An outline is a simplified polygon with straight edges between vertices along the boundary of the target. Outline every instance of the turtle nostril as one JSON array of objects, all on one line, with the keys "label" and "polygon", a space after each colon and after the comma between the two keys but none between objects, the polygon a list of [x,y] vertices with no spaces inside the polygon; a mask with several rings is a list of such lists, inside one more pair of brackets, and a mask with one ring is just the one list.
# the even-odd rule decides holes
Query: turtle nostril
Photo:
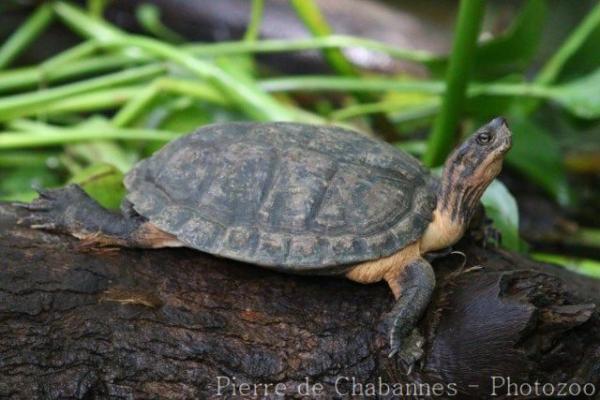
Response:
[{"label": "turtle nostril", "polygon": [[507,126],[507,122],[505,118],[503,117],[496,117],[498,118],[494,118],[490,123],[491,127],[495,129],[498,129],[502,127],[503,126]]}]

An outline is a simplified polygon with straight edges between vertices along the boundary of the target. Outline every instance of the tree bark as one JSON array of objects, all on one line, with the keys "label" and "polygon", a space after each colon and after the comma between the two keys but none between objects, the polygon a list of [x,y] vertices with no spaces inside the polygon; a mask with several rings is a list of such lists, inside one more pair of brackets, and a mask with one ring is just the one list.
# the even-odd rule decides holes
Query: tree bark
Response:
[{"label": "tree bark", "polygon": [[600,389],[600,283],[549,265],[538,264],[516,254],[477,247],[468,239],[458,245],[468,258],[463,269],[461,256],[449,256],[434,262],[439,286],[420,328],[431,335],[422,368],[407,375],[394,358],[387,358],[387,341],[379,320],[394,302],[385,284],[361,285],[342,279],[285,275],[187,249],[98,251],[82,248],[74,238],[22,228],[15,224],[21,210],[0,204],[0,398],[47,399],[219,398],[219,388],[224,398],[262,398],[305,397],[307,389],[312,391],[310,398],[347,398],[346,394],[388,398],[394,393],[432,395],[461,398],[488,398],[492,393],[493,376],[504,378],[505,386],[496,378],[496,394],[506,394],[506,381],[533,383],[566,383]]}]

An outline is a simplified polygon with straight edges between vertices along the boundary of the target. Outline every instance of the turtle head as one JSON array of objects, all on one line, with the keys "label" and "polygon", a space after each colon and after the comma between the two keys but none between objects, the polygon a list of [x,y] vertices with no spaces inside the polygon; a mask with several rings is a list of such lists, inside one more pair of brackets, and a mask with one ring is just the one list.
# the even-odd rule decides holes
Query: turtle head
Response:
[{"label": "turtle head", "polygon": [[511,147],[511,133],[504,118],[500,117],[494,119],[479,129],[456,149],[449,157],[445,164],[436,207],[432,221],[427,228],[420,242],[420,249],[424,253],[445,248],[454,244],[462,237],[474,213],[477,209],[482,194],[495,177],[500,173],[504,157]]},{"label": "turtle head", "polygon": [[445,164],[440,195],[441,209],[449,213],[451,219],[455,221],[460,219],[462,223],[468,223],[479,202],[481,196],[487,187],[500,172],[504,157],[511,147],[512,142],[511,133],[504,118],[499,116],[480,128],[457,148],[449,157]]},{"label": "turtle head", "polygon": [[448,159],[445,165],[445,171],[453,173],[446,177],[454,184],[464,183],[469,186],[487,186],[500,172],[505,154],[510,150],[512,142],[511,133],[503,117],[498,117],[488,123],[480,128],[454,151]]}]

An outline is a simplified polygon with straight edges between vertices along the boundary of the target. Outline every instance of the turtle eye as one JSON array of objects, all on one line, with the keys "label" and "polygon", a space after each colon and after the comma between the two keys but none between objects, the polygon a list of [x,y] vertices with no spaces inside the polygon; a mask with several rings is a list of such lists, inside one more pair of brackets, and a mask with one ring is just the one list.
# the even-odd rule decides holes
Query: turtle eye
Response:
[{"label": "turtle eye", "polygon": [[477,135],[476,140],[478,144],[483,145],[487,144],[491,141],[492,137],[492,135],[491,133],[487,131],[483,131]]}]

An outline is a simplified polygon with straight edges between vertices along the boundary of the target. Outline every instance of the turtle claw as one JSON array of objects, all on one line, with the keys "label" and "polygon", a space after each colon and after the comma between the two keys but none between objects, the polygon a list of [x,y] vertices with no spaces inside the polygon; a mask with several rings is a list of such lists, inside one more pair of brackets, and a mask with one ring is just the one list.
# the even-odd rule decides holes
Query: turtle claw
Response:
[{"label": "turtle claw", "polygon": [[29,215],[26,216],[17,220],[17,225],[24,226],[28,227],[32,229],[45,230],[57,230],[57,225],[53,218],[51,214],[49,214],[50,209],[44,208],[33,207],[31,208],[25,208],[29,211]]},{"label": "turtle claw", "polygon": [[416,327],[407,336],[402,337],[401,329],[401,324],[399,324],[397,318],[393,314],[388,316],[388,326],[391,325],[391,329],[389,330],[390,350],[388,354],[388,359],[397,356],[405,366],[409,375],[412,370],[415,363],[423,357],[424,353],[423,348],[425,342],[424,338]]},{"label": "turtle claw", "polygon": [[423,347],[425,341],[423,337],[416,328],[414,329],[410,335],[405,339],[405,342],[401,349],[396,350],[400,359],[406,367],[407,375],[411,373],[417,361],[421,360],[424,354]]},{"label": "turtle claw", "polygon": [[407,339],[405,345],[400,353],[401,358],[412,363],[420,359],[424,354],[423,350],[423,346],[425,342],[424,338],[417,329],[414,329]]},{"label": "turtle claw", "polygon": [[428,262],[431,262],[439,258],[445,257],[454,253],[452,246],[450,246],[445,248],[438,251],[432,251],[425,254],[425,257]]},{"label": "turtle claw", "polygon": [[27,210],[29,210],[29,208],[31,205],[32,204],[17,202],[12,202],[11,205],[12,206],[16,208]]},{"label": "turtle claw", "polygon": [[30,211],[47,211],[51,208],[50,205],[43,202],[38,199],[39,200],[32,203],[27,204],[19,203],[13,203],[14,206],[20,208]]},{"label": "turtle claw", "polygon": [[406,375],[410,375],[415,368],[415,366],[422,358],[424,354],[423,347],[425,341],[423,337],[419,332],[418,329],[414,329],[410,335],[405,339],[403,344],[397,341],[390,345],[393,347],[388,355],[389,359],[397,355],[406,370]]},{"label": "turtle claw", "polygon": [[82,204],[82,199],[86,196],[82,189],[75,185],[70,185],[60,189],[43,189],[39,187],[32,188],[39,194],[38,198],[27,204],[19,203],[14,205],[20,208],[27,210],[28,212],[25,216],[16,222],[20,225],[28,226],[33,229],[60,231],[69,231],[69,226],[67,214],[67,209],[75,204]]},{"label": "turtle claw", "polygon": [[29,226],[33,229],[46,230],[55,230],[57,227],[55,223],[49,222],[47,223],[37,224],[33,224]]},{"label": "turtle claw", "polygon": [[43,188],[40,186],[36,185],[31,188],[39,195],[39,198],[49,199],[53,199],[54,197],[52,194],[53,191],[48,189]]}]

